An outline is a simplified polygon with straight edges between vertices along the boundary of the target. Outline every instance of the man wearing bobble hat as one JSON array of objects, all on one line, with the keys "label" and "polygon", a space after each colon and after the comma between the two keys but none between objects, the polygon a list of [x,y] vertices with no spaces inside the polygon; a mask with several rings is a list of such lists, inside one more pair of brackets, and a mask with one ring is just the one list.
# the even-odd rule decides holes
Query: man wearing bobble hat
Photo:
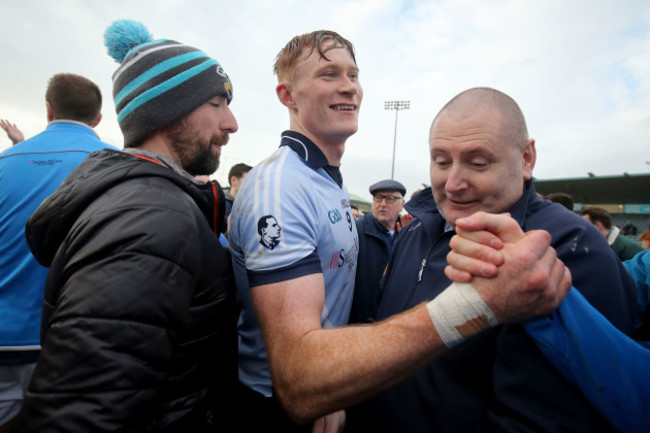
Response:
[{"label": "man wearing bobble hat", "polygon": [[201,185],[193,176],[210,174],[217,170],[221,148],[239,127],[229,107],[233,86],[219,63],[198,49],[170,40],[154,40],[142,23],[125,20],[113,22],[104,35],[109,52],[121,65],[113,76],[116,111],[124,137],[124,152],[107,150],[92,154],[30,218],[26,233],[31,250],[40,263],[49,267],[42,321],[42,351],[20,415],[18,431],[135,431],[176,432],[232,431],[229,406],[236,381],[236,326],[235,295],[229,259],[217,238],[224,229],[224,195],[216,181]]}]

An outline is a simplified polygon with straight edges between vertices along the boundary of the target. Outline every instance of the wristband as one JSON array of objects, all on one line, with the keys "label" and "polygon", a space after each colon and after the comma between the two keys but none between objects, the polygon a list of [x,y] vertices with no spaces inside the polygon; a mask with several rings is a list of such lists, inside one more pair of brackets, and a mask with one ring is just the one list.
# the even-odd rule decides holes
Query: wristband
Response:
[{"label": "wristband", "polygon": [[454,282],[439,295],[426,305],[431,319],[440,337],[446,346],[450,348],[481,331],[497,325],[498,322],[494,314],[482,299],[474,287],[468,283],[458,283]]}]

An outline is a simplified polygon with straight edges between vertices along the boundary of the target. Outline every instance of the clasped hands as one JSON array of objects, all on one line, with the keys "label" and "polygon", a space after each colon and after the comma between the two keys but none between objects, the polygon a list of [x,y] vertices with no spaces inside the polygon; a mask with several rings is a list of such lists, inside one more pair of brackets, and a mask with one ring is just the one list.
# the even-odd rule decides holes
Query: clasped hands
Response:
[{"label": "clasped hands", "polygon": [[536,230],[524,233],[516,221],[507,214],[490,214],[483,212],[478,212],[472,216],[456,220],[456,234],[449,243],[452,249],[447,258],[449,264],[445,269],[446,276],[456,282],[471,283],[495,315],[499,323],[519,322],[535,317],[551,313],[566,295],[571,287],[571,273],[557,257],[555,250],[550,246],[551,238],[548,232],[541,230]]}]

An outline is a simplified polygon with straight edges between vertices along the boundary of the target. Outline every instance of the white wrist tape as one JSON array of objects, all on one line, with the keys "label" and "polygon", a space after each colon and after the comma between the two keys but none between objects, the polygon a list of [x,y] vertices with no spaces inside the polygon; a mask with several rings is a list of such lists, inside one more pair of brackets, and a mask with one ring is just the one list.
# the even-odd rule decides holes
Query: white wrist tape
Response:
[{"label": "white wrist tape", "polygon": [[428,311],[435,328],[446,346],[450,348],[458,344],[467,338],[483,330],[498,325],[496,317],[471,284],[454,282],[449,286],[438,296],[427,304]]}]

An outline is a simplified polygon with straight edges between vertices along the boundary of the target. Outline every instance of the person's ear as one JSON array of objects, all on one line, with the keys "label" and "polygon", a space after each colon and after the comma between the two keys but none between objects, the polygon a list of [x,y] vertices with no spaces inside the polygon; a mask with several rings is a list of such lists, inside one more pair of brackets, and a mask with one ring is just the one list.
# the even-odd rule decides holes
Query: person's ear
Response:
[{"label": "person's ear", "polygon": [[103,117],[102,113],[100,112],[96,120],[91,126],[93,128],[95,128],[101,121]]},{"label": "person's ear", "polygon": [[46,106],[47,120],[48,122],[52,122],[54,119],[54,112],[53,108],[50,103],[46,101]]},{"label": "person's ear", "polygon": [[531,179],[533,176],[533,171],[536,161],[536,153],[535,140],[531,138],[527,141],[522,150],[523,154],[522,162],[523,166],[524,179],[527,180]]},{"label": "person's ear", "polygon": [[295,108],[296,104],[293,98],[292,91],[291,87],[289,83],[283,81],[277,85],[276,89],[276,93],[281,103],[289,108]]}]

